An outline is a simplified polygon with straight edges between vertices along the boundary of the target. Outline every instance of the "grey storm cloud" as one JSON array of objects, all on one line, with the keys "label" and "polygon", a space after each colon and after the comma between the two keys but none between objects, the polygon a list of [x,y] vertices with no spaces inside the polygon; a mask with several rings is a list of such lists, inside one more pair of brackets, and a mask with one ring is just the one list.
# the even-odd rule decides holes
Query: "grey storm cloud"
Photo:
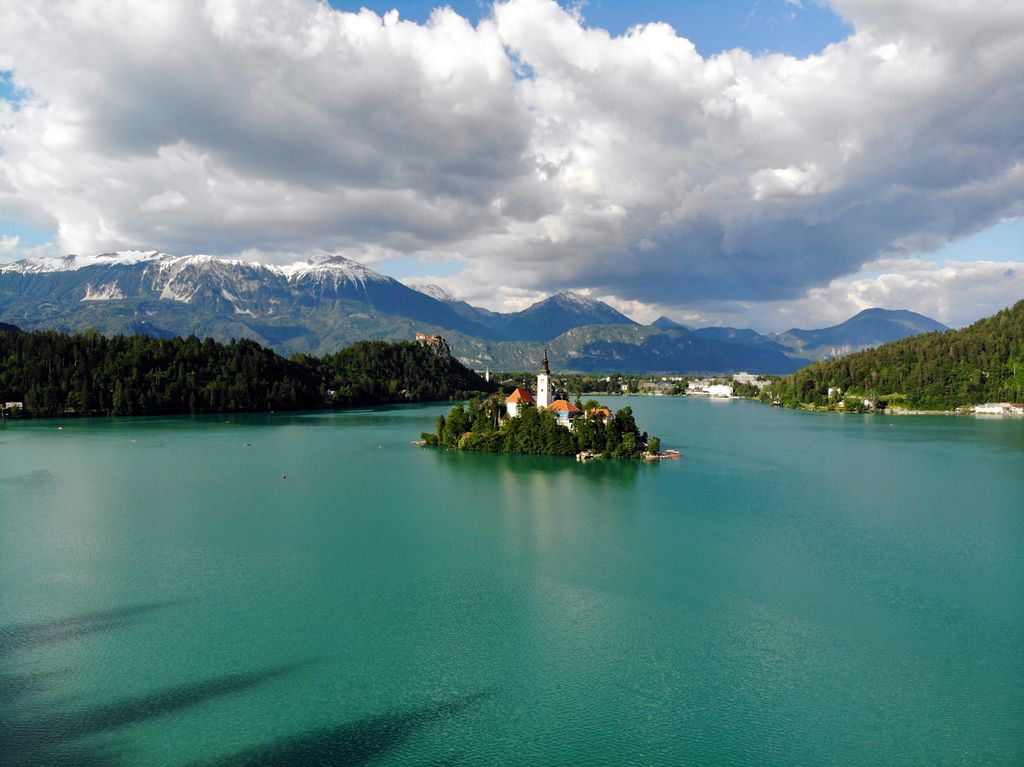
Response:
[{"label": "grey storm cloud", "polygon": [[1018,3],[832,0],[855,32],[806,59],[733,50],[704,59],[679,29],[651,23],[614,38],[551,0],[507,0],[475,26],[446,8],[422,25],[366,11],[345,13],[313,0],[208,0],[204,3],[85,0],[40,5],[0,0],[0,65],[28,95],[19,105],[0,101],[0,217],[55,224],[61,250],[84,253],[128,247],[229,254],[336,250],[375,259],[400,256],[459,261],[466,293],[584,289],[621,301],[683,307],[697,301],[775,301],[807,295],[873,260],[930,249],[1024,212],[1024,5]]}]

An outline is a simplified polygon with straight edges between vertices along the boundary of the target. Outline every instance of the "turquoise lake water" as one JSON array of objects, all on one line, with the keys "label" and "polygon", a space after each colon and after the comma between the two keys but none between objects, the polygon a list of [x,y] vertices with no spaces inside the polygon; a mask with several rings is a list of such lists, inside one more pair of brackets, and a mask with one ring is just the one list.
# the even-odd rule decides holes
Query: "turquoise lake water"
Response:
[{"label": "turquoise lake water", "polygon": [[737,765],[1024,764],[1024,419],[815,415],[774,409],[750,402],[614,397],[614,406],[632,405],[640,425],[686,455],[657,465],[449,453],[410,446],[448,406],[430,405],[325,414],[21,422],[0,426],[0,764],[9,765]]}]

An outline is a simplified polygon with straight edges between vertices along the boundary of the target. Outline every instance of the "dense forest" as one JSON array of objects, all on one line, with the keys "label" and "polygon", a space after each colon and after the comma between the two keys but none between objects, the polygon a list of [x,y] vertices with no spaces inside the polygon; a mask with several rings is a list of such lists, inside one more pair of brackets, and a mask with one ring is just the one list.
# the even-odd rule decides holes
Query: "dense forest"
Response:
[{"label": "dense forest", "polygon": [[465,406],[456,403],[447,417],[439,416],[435,433],[424,433],[422,437],[428,445],[483,452],[571,456],[584,451],[611,458],[636,458],[646,451],[659,452],[660,440],[639,431],[630,407],[623,408],[608,420],[592,414],[602,407],[594,400],[578,406],[581,411],[592,415],[575,419],[572,431],[558,424],[554,414],[535,407],[522,406],[518,417],[504,417],[505,406],[501,398],[482,400],[474,398]]},{"label": "dense forest", "polygon": [[846,401],[846,409],[863,409],[867,400],[871,408],[898,407],[933,410],[950,410],[960,406],[989,402],[1024,400],[1024,303],[1024,299],[1013,306],[963,329],[919,335],[832,360],[816,363],[776,382],[760,396],[791,407],[809,406],[824,407],[836,406],[840,396]]},{"label": "dense forest", "polygon": [[224,344],[196,337],[159,339],[143,336],[103,336],[94,332],[72,335],[48,331],[27,333],[7,325],[0,329],[0,402],[22,402],[25,416],[85,415],[140,415],[309,409],[324,407],[461,398],[473,392],[491,391],[495,388],[450,356],[446,346],[411,343],[362,342],[323,358],[301,355],[285,358],[248,339]]}]

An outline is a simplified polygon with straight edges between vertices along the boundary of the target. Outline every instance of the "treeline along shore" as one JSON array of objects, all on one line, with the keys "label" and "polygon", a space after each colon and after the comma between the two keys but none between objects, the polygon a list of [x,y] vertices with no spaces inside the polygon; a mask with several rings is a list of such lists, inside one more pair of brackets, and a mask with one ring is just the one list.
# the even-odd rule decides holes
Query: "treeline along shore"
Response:
[{"label": "treeline along shore", "polygon": [[1024,402],[1024,303],[1023,299],[1012,306],[962,329],[922,334],[831,360],[815,363],[789,376],[776,380],[758,395],[764,400],[791,407],[840,408],[849,411],[892,408],[928,411],[942,411],[989,402]]},{"label": "treeline along shore", "polygon": [[104,336],[95,332],[68,334],[53,331],[23,332],[11,325],[0,324],[0,405],[10,414],[40,417],[158,415],[299,410],[465,398],[473,394],[494,392],[497,388],[453,358],[445,343],[363,341],[324,357],[297,354],[286,358],[248,339],[222,343],[193,336],[158,339],[145,336]]}]

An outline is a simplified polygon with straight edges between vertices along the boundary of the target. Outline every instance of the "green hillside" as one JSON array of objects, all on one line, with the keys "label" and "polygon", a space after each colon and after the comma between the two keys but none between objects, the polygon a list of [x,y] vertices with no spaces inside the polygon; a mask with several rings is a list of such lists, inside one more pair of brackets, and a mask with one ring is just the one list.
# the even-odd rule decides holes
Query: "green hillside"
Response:
[{"label": "green hillside", "polygon": [[869,400],[894,406],[930,410],[950,410],[959,406],[988,402],[1024,400],[1024,303],[1023,299],[1013,306],[963,329],[919,335],[829,361],[816,363],[780,380],[769,394],[788,406],[826,406],[830,403],[829,388],[840,388],[847,401]]},{"label": "green hillside", "polygon": [[27,333],[0,331],[0,402],[24,402],[22,414],[34,416],[77,415],[141,415],[309,409],[336,406],[428,401],[465,396],[468,392],[493,391],[494,387],[454,359],[444,343],[432,345],[364,341],[322,358],[299,354],[287,359],[247,339],[222,343],[197,337],[158,339],[139,335],[106,337],[94,332],[71,335],[50,331]]}]

